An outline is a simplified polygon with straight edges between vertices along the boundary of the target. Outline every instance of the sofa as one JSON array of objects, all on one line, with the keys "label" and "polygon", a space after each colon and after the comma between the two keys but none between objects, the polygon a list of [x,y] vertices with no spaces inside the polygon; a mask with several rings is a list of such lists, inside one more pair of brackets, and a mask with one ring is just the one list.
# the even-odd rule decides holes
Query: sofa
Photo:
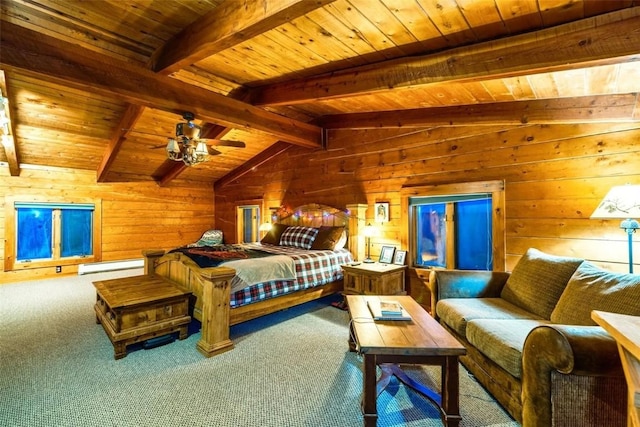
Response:
[{"label": "sofa", "polygon": [[432,312],[442,325],[465,345],[467,353],[460,361],[513,417],[525,427],[592,427],[627,426],[627,390],[616,341],[591,319],[591,310],[598,310],[640,316],[640,275],[615,273],[603,270],[583,259],[550,255],[531,247],[521,258],[511,272],[432,270],[428,281],[432,300]]}]

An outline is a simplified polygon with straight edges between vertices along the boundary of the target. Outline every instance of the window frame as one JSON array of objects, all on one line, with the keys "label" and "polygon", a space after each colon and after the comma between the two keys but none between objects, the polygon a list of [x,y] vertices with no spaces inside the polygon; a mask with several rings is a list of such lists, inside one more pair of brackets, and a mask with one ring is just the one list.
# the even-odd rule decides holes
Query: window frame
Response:
[{"label": "window frame", "polygon": [[[5,201],[5,246],[4,271],[13,271],[60,266],[76,265],[101,261],[101,215],[101,199],[83,199],[75,198],[63,201],[59,199],[28,196],[6,196]],[[33,204],[67,205],[80,204],[84,205],[89,204],[94,205],[92,220],[92,239],[93,255],[82,257],[76,256],[61,258],[59,247],[53,250],[54,259],[27,261],[17,261],[16,256],[17,240],[17,211],[16,204]],[[61,230],[53,230],[53,234],[59,234]],[[52,235],[52,239],[57,238]]]},{"label": "window frame", "polygon": [[[408,248],[410,257],[410,268],[426,268],[421,266],[416,266],[413,260],[416,249],[415,239],[411,239],[411,236],[416,234],[413,212],[409,205],[410,198],[418,197],[456,196],[485,193],[491,194],[492,204],[492,231],[493,271],[506,271],[506,234],[504,181],[500,180],[485,181],[436,185],[423,185],[407,187],[403,187],[401,191],[401,201],[402,217],[405,219],[401,237],[402,246]],[[448,252],[454,250],[452,245],[447,245],[447,260],[454,254]],[[453,236],[447,235],[447,241],[452,241]]]}]

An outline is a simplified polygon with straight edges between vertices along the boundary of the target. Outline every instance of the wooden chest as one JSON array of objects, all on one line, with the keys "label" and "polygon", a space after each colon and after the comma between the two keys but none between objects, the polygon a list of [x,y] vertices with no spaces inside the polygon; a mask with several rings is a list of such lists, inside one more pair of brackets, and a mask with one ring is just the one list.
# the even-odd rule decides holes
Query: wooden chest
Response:
[{"label": "wooden chest", "polygon": [[97,292],[97,300],[95,305],[96,321],[102,325],[114,347],[115,358],[119,359],[126,356],[126,347],[131,344],[174,333],[178,333],[180,339],[186,338],[188,326],[191,320],[189,313],[189,298],[191,294],[182,290],[178,285],[160,276],[145,275],[93,282]]},{"label": "wooden chest", "polygon": [[400,295],[405,294],[405,272],[406,266],[400,265],[373,263],[362,263],[355,265],[343,265],[342,267],[344,274],[344,294],[385,295]]}]

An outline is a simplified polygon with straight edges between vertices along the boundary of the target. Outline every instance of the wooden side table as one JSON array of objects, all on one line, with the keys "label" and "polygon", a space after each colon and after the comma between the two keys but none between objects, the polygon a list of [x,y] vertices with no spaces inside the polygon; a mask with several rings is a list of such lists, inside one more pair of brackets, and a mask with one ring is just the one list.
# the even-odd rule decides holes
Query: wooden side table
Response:
[{"label": "wooden side table", "polygon": [[628,427],[640,427],[640,317],[593,310],[591,314],[592,319],[606,330],[617,341],[620,356],[628,388]]},{"label": "wooden side table", "polygon": [[96,322],[102,325],[114,347],[114,356],[116,360],[127,356],[126,348],[128,345],[177,332],[180,340],[185,339],[188,333],[188,326],[191,320],[189,313],[189,298],[192,293],[184,291],[177,285],[163,277],[151,275],[145,275],[93,282],[97,292],[97,300],[94,307],[96,314]]},{"label": "wooden side table", "polygon": [[356,265],[343,265],[342,267],[344,274],[344,294],[383,295],[405,295],[405,275],[406,265],[401,265],[374,263],[361,263]]}]

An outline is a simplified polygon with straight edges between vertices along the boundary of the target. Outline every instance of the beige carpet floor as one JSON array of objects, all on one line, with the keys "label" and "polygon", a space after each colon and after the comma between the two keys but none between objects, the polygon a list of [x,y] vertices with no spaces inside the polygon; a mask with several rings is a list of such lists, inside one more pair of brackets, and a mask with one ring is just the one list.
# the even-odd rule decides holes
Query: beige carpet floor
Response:
[{"label": "beige carpet floor", "polygon": [[[94,280],[141,274],[141,269],[0,285],[0,425],[15,427],[91,426],[102,427],[154,426],[275,427],[361,427],[360,398],[362,384],[361,357],[347,350],[348,314],[331,306],[332,297],[232,327],[231,336],[236,346],[234,350],[212,358],[205,358],[194,348],[200,336],[196,329],[187,339],[148,350],[137,349],[118,361],[113,359],[113,348],[101,326],[96,324],[93,309],[95,298]],[[379,427],[404,426],[441,426],[439,412],[424,399],[394,380],[378,398]],[[461,410],[463,427],[513,427],[518,426],[465,369],[461,367]],[[438,371],[434,368],[405,367],[411,375],[438,388]]]}]

